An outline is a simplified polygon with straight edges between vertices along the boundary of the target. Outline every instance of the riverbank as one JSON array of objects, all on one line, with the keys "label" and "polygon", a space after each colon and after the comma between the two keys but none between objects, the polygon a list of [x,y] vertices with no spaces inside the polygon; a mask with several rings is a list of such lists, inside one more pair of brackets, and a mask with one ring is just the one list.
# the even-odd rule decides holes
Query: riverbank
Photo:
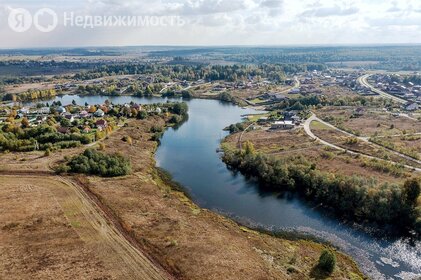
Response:
[{"label": "riverbank", "polygon": [[[180,279],[245,279],[299,279],[313,277],[316,272],[314,268],[321,252],[325,246],[311,241],[277,238],[242,227],[231,220],[205,209],[201,209],[194,203],[178,188],[173,188],[168,182],[168,177],[162,178],[157,170],[153,156],[157,146],[156,142],[151,141],[150,127],[158,123],[163,124],[160,119],[142,121],[135,120],[104,141],[107,152],[119,152],[131,159],[134,174],[121,178],[109,179],[87,176],[77,176],[76,180],[97,197],[107,207],[112,211],[128,233],[135,238],[145,252],[164,267],[168,272]],[[338,265],[332,277],[336,279],[359,279],[363,277],[354,262],[348,257],[336,251]],[[132,146],[120,140],[125,136],[130,136],[133,140]]]},{"label": "riverbank", "polygon": [[[338,218],[357,222],[364,225],[385,230],[386,235],[396,234],[397,237],[413,232],[420,235],[417,210],[418,196],[420,187],[418,178],[391,172],[387,170],[370,170],[367,163],[363,165],[350,156],[343,160],[348,166],[343,170],[352,170],[350,174],[346,174],[342,171],[330,171],[334,166],[335,170],[341,162],[341,158],[348,155],[334,153],[325,149],[315,157],[311,155],[318,149],[318,143],[309,140],[298,131],[269,132],[265,131],[252,131],[245,134],[234,134],[226,138],[223,144],[224,154],[223,159],[225,163],[235,170],[241,171],[244,175],[254,177],[258,179],[262,187],[272,192],[292,191],[313,202],[335,209],[335,214]],[[242,142],[244,148],[241,152],[237,147],[237,141]],[[296,149],[296,142],[306,144],[303,148]],[[280,148],[279,143],[283,143],[281,154],[276,150]],[[384,181],[376,180],[377,176],[385,177]],[[292,140],[293,146],[287,147]],[[305,152],[301,153],[304,148]]]},{"label": "riverbank", "polygon": [[[165,268],[171,275],[181,279],[241,279],[298,279],[316,277],[318,271],[314,269],[324,245],[304,239],[288,238],[278,238],[251,230],[241,226],[229,219],[197,206],[178,188],[171,187],[166,176],[161,176],[157,171],[154,154],[157,148],[157,142],[149,140],[155,135],[151,131],[152,126],[165,126],[165,121],[160,117],[156,116],[145,120],[130,120],[129,125],[119,129],[102,142],[105,152],[110,153],[118,152],[131,159],[133,174],[128,176],[110,179],[87,176],[70,176],[66,178],[83,189],[108,214],[109,222],[116,224],[129,239],[154,262]],[[22,176],[28,172],[48,172],[52,163],[60,161],[63,157],[80,153],[84,148],[53,152],[49,158],[38,152],[31,153],[5,154],[0,157],[1,166],[10,173],[18,170]],[[342,253],[336,252],[338,266],[332,277],[336,279],[362,279],[362,275],[353,261]],[[131,143],[122,141],[126,137],[131,137]],[[16,256],[17,260],[23,256]]]}]

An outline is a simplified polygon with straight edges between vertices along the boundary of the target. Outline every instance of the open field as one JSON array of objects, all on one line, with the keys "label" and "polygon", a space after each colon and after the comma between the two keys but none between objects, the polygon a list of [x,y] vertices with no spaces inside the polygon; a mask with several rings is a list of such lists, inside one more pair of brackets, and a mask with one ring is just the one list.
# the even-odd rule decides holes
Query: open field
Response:
[{"label": "open field", "polygon": [[107,279],[139,279],[143,277],[150,279],[167,279],[166,273],[158,271],[148,259],[133,248],[122,235],[117,232],[98,211],[86,195],[82,193],[80,189],[67,180],[57,177],[38,177],[21,175],[18,179],[14,176],[0,176],[0,198],[2,211],[0,215],[0,252],[0,279]]},{"label": "open field", "polygon": [[365,137],[382,136],[387,136],[399,134],[421,132],[421,122],[404,116],[395,116],[389,112],[385,112],[368,108],[369,109],[364,108],[362,115],[355,116],[355,111],[356,107],[343,107],[339,108],[335,107],[326,107],[316,111],[316,114],[322,119],[346,131],[353,132]]},{"label": "open field", "polygon": [[355,137],[350,136],[342,132],[326,126],[319,122],[315,121],[311,123],[311,130],[317,137],[344,149],[355,152],[385,160],[389,160],[394,162],[416,167],[419,168],[421,165],[408,159],[402,157],[376,144],[363,141]]},{"label": "open field", "polygon": [[[288,131],[275,131],[271,132],[260,130],[249,132],[244,134],[242,139],[243,143],[250,140],[254,145],[257,151],[280,158],[293,157],[301,156],[316,163],[317,169],[331,172],[336,174],[340,174],[350,176],[357,175],[365,177],[375,177],[378,182],[399,182],[403,179],[400,177],[406,174],[404,170],[398,175],[389,173],[376,168],[376,164],[369,161],[363,158],[350,155],[339,151],[333,150],[316,142],[306,135],[302,130]],[[327,127],[324,127],[323,124],[313,122],[314,126],[314,131],[324,131],[328,134],[331,130]],[[237,144],[238,138],[238,134],[233,134],[227,138],[227,143],[232,146]]]},{"label": "open field", "polygon": [[[114,133],[104,142],[106,152],[119,152],[131,158],[134,174],[128,176],[114,179],[85,176],[75,176],[76,185],[96,199],[106,213],[112,213],[126,234],[134,238],[139,248],[175,277],[183,279],[225,279],[305,279],[315,275],[313,269],[324,246],[310,241],[276,238],[241,227],[232,221],[209,211],[200,208],[189,200],[183,193],[169,186],[158,174],[154,166],[153,153],[156,148],[156,143],[149,140],[152,135],[149,131],[152,125],[163,124],[163,120],[152,119],[143,121],[132,121],[128,127],[124,127]],[[38,169],[48,171],[48,166],[53,165],[65,155],[60,153],[49,157],[40,157],[34,154],[24,161],[18,156],[5,155],[2,159],[4,173],[16,170],[29,170],[31,159],[38,163]],[[347,256],[337,253],[338,265],[332,277],[334,279],[360,279],[361,275],[354,263]],[[101,254],[95,252],[91,253],[104,262],[102,270],[97,270],[98,278],[110,275],[109,279],[122,279],[124,263],[109,269]],[[85,222],[76,215],[71,217],[66,228],[76,232],[80,229],[85,229]],[[129,136],[134,140],[132,145],[122,141],[123,136]],[[40,238],[47,238],[47,230],[39,232]],[[56,271],[56,277],[66,277],[65,272]],[[11,240],[17,240],[16,232],[10,232]],[[65,221],[67,210],[62,210],[61,219]],[[10,179],[10,186],[17,185],[17,180]],[[60,265],[60,258],[52,257]],[[39,179],[39,185],[43,185],[44,179]],[[28,278],[29,272],[19,279]],[[56,185],[49,183],[51,179],[46,179],[47,185]],[[56,208],[62,205],[58,199]],[[124,277],[124,279],[145,279],[137,278]],[[90,245],[88,237],[84,244]],[[52,247],[50,251],[55,252],[56,248]],[[46,212],[45,217],[51,216]],[[12,165],[8,169],[5,165]],[[15,195],[18,200],[20,195]]]},{"label": "open field", "polygon": [[[148,126],[135,121],[129,128],[124,128],[105,141],[107,151],[113,152],[118,150],[131,157],[135,175],[118,179],[85,178],[82,183],[94,193],[120,217],[125,228],[139,240],[147,252],[156,257],[171,273],[183,279],[220,279],[221,275],[226,279],[298,279],[309,275],[321,247],[314,243],[279,239],[241,228],[231,221],[213,213],[199,208],[181,193],[168,187],[154,172],[154,161],[151,156],[155,143],[149,141]],[[338,273],[346,275],[352,271],[343,257],[339,256],[341,264]],[[288,273],[289,262],[296,255],[308,257],[300,258],[292,265],[300,269],[294,273]],[[132,146],[121,142],[121,138],[128,134],[134,141]]]},{"label": "open field", "polygon": [[421,134],[416,134],[396,135],[384,137],[376,137],[371,140],[374,141],[380,145],[391,148],[392,149],[416,158],[419,159],[421,158]]}]

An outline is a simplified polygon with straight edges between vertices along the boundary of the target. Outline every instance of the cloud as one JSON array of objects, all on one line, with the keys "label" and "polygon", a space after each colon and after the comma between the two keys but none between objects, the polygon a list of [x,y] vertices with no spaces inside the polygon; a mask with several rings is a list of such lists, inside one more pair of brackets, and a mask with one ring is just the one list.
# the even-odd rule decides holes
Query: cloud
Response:
[{"label": "cloud", "polygon": [[197,1],[187,1],[179,6],[179,10],[180,14],[185,15],[203,15],[221,13],[230,13],[235,12],[241,10],[247,9],[248,5],[247,5],[246,1],[240,0],[201,0]]},{"label": "cloud", "polygon": [[261,7],[270,8],[278,8],[282,7],[284,3],[283,0],[263,0],[260,4]]},{"label": "cloud", "polygon": [[331,7],[321,7],[317,8],[309,9],[305,11],[300,15],[303,17],[321,17],[340,16],[347,16],[355,14],[359,12],[359,8],[356,7],[342,8],[338,6],[335,6]]}]

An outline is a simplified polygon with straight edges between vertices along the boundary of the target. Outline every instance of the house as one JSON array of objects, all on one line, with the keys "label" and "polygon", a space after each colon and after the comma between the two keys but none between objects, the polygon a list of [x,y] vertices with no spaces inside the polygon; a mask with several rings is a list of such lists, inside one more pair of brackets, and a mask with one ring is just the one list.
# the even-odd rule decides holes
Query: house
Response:
[{"label": "house", "polygon": [[136,103],[132,105],[132,108],[138,110],[138,111],[142,109],[142,106]]},{"label": "house", "polygon": [[162,113],[162,109],[158,107],[157,107],[155,111],[156,113],[161,114]]},{"label": "house", "polygon": [[18,110],[18,113],[25,115],[29,114],[29,109],[27,108],[20,108],[22,109]]},{"label": "house", "polygon": [[293,88],[295,89],[291,89],[289,92],[289,94],[299,94],[301,90],[299,89],[301,88]]},{"label": "house", "polygon": [[39,116],[36,118],[36,122],[39,124],[40,124],[46,121],[47,119],[47,117],[45,116]]},{"label": "house", "polygon": [[70,128],[66,127],[60,127],[56,130],[60,133],[65,134],[69,134],[70,132]]},{"label": "house", "polygon": [[416,103],[412,103],[408,105],[405,107],[405,110],[410,111],[415,111],[419,109],[419,105]]},{"label": "house", "polygon": [[83,133],[90,133],[91,132],[91,128],[87,126],[88,127],[84,127],[83,129]]},{"label": "house", "polygon": [[88,118],[89,117],[89,113],[86,111],[81,111],[79,114],[79,118],[84,119],[84,118]]},{"label": "house", "polygon": [[296,116],[292,116],[291,119],[295,125],[300,125],[301,123],[301,118],[299,116],[295,115]]},{"label": "house", "polygon": [[73,115],[71,114],[66,114],[64,117],[71,122],[73,122],[75,120]]},{"label": "house", "polygon": [[108,124],[106,120],[102,119],[101,120],[97,120],[95,124],[98,129],[102,131],[103,130],[107,128]]},{"label": "house", "polygon": [[94,113],[95,118],[96,117],[104,117],[105,114],[103,110],[99,109]]},{"label": "house", "polygon": [[358,107],[358,108],[354,110],[353,114],[355,115],[353,116],[363,116],[365,111],[362,107]]},{"label": "house", "polygon": [[272,124],[271,129],[275,130],[279,129],[286,130],[293,129],[295,126],[293,122],[294,121],[277,121]]},{"label": "house", "polygon": [[50,108],[48,107],[43,107],[37,110],[38,115],[39,114],[49,114],[50,112]]},{"label": "house", "polygon": [[288,97],[282,94],[278,93],[266,93],[265,96],[265,98],[267,98],[273,101],[281,101],[288,100]]},{"label": "house", "polygon": [[57,112],[60,114],[66,113],[67,112],[65,108],[61,106],[57,108],[56,111]]},{"label": "house", "polygon": [[258,123],[260,124],[264,124],[268,122],[269,118],[267,117],[261,117],[258,119]]}]

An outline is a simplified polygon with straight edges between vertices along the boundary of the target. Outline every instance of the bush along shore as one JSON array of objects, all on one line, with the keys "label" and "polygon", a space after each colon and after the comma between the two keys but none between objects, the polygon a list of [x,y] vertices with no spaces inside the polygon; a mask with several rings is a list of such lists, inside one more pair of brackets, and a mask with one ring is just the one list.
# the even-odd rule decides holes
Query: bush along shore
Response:
[{"label": "bush along shore", "polygon": [[417,203],[421,188],[419,178],[409,178],[402,185],[387,183],[379,185],[375,179],[355,176],[344,176],[318,170],[316,164],[302,157],[280,159],[256,152],[251,142],[246,142],[242,151],[229,149],[227,146],[223,145],[224,152],[223,159],[225,163],[233,169],[239,171],[248,176],[257,178],[264,187],[273,191],[291,191],[299,193],[310,200],[333,208],[338,216],[361,223],[367,222],[376,224],[380,227],[389,227],[404,232],[413,232],[419,237],[421,233],[421,211]]}]

